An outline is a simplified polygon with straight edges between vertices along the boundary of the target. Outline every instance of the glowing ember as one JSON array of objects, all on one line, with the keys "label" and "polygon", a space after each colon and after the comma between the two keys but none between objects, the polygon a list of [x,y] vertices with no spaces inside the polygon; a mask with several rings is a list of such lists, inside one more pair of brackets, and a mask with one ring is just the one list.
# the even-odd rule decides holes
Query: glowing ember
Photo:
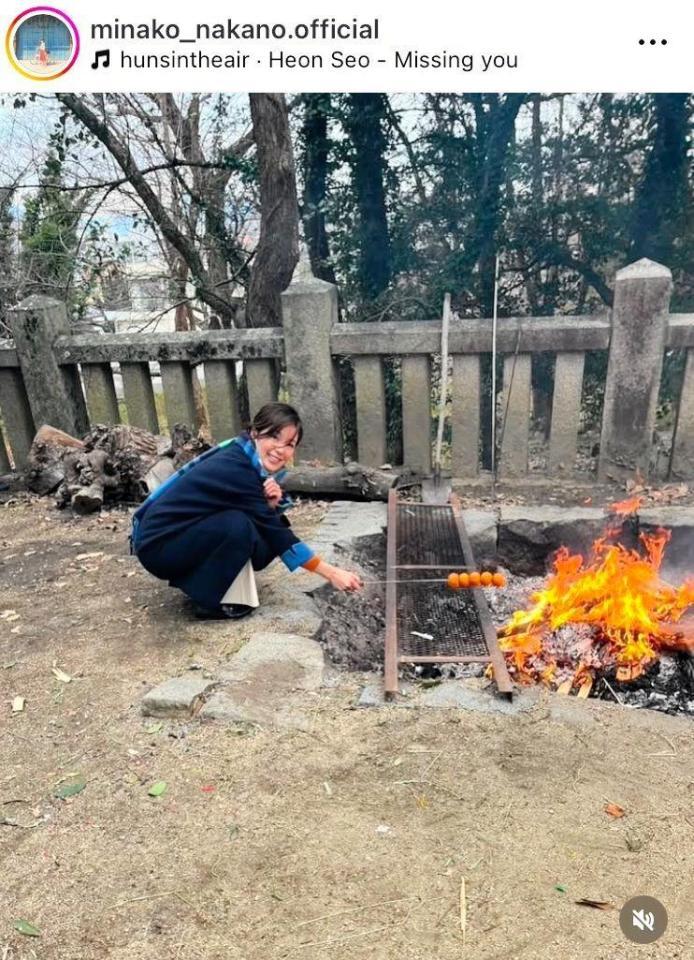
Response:
[{"label": "glowing ember", "polygon": [[[694,578],[677,589],[663,581],[659,573],[670,531],[660,529],[654,534],[640,534],[641,551],[631,550],[614,541],[617,530],[594,542],[589,560],[561,548],[555,558],[553,571],[544,588],[531,596],[533,604],[528,610],[515,612],[500,632],[500,645],[517,680],[523,682],[561,683],[569,678],[576,684],[607,670],[616,669],[618,680],[635,679],[662,651],[691,650],[694,642],[690,631],[678,628],[677,624],[685,611],[694,601]],[[633,501],[626,501],[613,507],[630,506],[618,513],[633,513]]]},{"label": "glowing ember", "polygon": [[623,516],[637,513],[643,501],[641,497],[635,497],[611,504],[609,508],[610,512]]}]

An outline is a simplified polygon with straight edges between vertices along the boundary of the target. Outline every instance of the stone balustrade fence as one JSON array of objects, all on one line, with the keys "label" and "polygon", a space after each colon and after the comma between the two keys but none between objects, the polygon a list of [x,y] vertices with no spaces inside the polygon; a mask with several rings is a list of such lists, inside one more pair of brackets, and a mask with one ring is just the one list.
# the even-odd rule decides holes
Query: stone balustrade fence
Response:
[{"label": "stone balustrade fence", "polygon": [[[166,421],[196,426],[196,408],[193,384],[196,366],[203,364],[206,406],[212,434],[218,440],[236,434],[241,427],[239,370],[243,369],[249,410],[277,397],[279,368],[283,368],[286,397],[300,410],[305,426],[302,460],[342,462],[342,422],[336,365],[340,358],[351,358],[355,385],[354,408],[359,462],[375,467],[385,462],[387,433],[384,358],[398,358],[402,412],[402,444],[405,466],[427,474],[432,466],[433,427],[432,360],[440,354],[441,321],[412,322],[338,323],[336,288],[318,279],[294,281],[283,295],[283,327],[162,334],[71,335],[64,305],[42,297],[31,297],[10,312],[15,347],[0,348],[0,473],[24,466],[35,431],[45,422],[74,435],[83,435],[93,423],[118,423],[121,418],[113,371],[122,377],[122,393],[129,423],[158,433],[160,428],[150,364],[159,363]],[[575,472],[586,353],[606,350],[608,357],[597,479],[648,476],[665,350],[686,351],[684,375],[677,407],[668,472],[670,478],[694,479],[694,315],[669,313],[672,279],[668,268],[643,259],[616,273],[613,308],[603,316],[514,317],[498,319],[497,350],[503,358],[503,393],[497,407],[504,422],[498,454],[499,476],[510,480],[528,475],[532,354],[549,353],[556,356],[546,477],[572,477]],[[452,319],[449,334],[452,375],[450,382],[451,470],[454,477],[472,480],[480,471],[480,424],[481,358],[492,351],[491,319]]]}]

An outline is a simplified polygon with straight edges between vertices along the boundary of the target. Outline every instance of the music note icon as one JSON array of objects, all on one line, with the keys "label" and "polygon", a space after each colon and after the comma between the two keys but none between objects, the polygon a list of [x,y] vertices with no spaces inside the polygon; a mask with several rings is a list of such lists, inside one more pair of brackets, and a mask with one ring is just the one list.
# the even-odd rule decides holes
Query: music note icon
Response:
[{"label": "music note icon", "polygon": [[107,69],[110,65],[110,50],[108,49],[96,51],[94,61],[91,65],[91,69],[97,69],[101,66]]}]

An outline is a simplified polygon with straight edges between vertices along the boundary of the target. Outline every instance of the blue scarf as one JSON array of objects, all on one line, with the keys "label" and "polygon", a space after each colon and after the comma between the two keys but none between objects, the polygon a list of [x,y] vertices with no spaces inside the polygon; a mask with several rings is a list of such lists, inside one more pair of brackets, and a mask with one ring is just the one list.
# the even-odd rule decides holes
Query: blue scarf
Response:
[{"label": "blue scarf", "polygon": [[[282,469],[273,474],[267,471],[263,465],[255,443],[248,433],[244,433],[238,437],[234,438],[234,442],[239,444],[244,452],[249,458],[262,479],[272,478],[279,483],[287,474],[287,469]],[[284,512],[294,506],[292,499],[284,492],[277,508],[280,512]]]}]

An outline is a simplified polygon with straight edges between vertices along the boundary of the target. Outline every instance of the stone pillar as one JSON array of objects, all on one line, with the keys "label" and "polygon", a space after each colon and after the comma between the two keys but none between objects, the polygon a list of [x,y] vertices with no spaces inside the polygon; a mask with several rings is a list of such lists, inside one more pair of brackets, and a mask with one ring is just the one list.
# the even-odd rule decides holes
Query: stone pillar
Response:
[{"label": "stone pillar", "polygon": [[8,313],[32,416],[37,429],[46,423],[79,438],[87,432],[89,426],[87,412],[76,365],[61,367],[54,348],[56,338],[71,334],[65,306],[61,303],[43,296],[34,295],[28,298]]},{"label": "stone pillar", "polygon": [[617,272],[616,276],[611,335],[598,469],[598,480],[614,479],[621,480],[633,477],[637,470],[647,479],[666,337],[672,282],[671,271],[667,268],[645,258]]},{"label": "stone pillar", "polygon": [[29,453],[36,431],[20,368],[0,368],[0,413],[4,426],[5,438],[10,447],[16,470],[21,470],[26,466]]},{"label": "stone pillar", "polygon": [[694,476],[694,349],[688,349],[686,357],[686,362],[673,438],[670,468],[670,476],[675,479],[691,480]]},{"label": "stone pillar", "polygon": [[290,403],[298,410],[304,424],[304,434],[299,456],[303,460],[315,459],[325,462],[342,461],[340,423],[330,344],[330,336],[333,325],[337,323],[337,287],[326,282],[312,277],[293,282],[282,295],[282,302],[287,390]]},{"label": "stone pillar", "polygon": [[387,456],[386,432],[385,383],[382,362],[380,356],[353,356],[355,387],[358,457],[359,462],[367,466],[377,467],[385,464]]}]

